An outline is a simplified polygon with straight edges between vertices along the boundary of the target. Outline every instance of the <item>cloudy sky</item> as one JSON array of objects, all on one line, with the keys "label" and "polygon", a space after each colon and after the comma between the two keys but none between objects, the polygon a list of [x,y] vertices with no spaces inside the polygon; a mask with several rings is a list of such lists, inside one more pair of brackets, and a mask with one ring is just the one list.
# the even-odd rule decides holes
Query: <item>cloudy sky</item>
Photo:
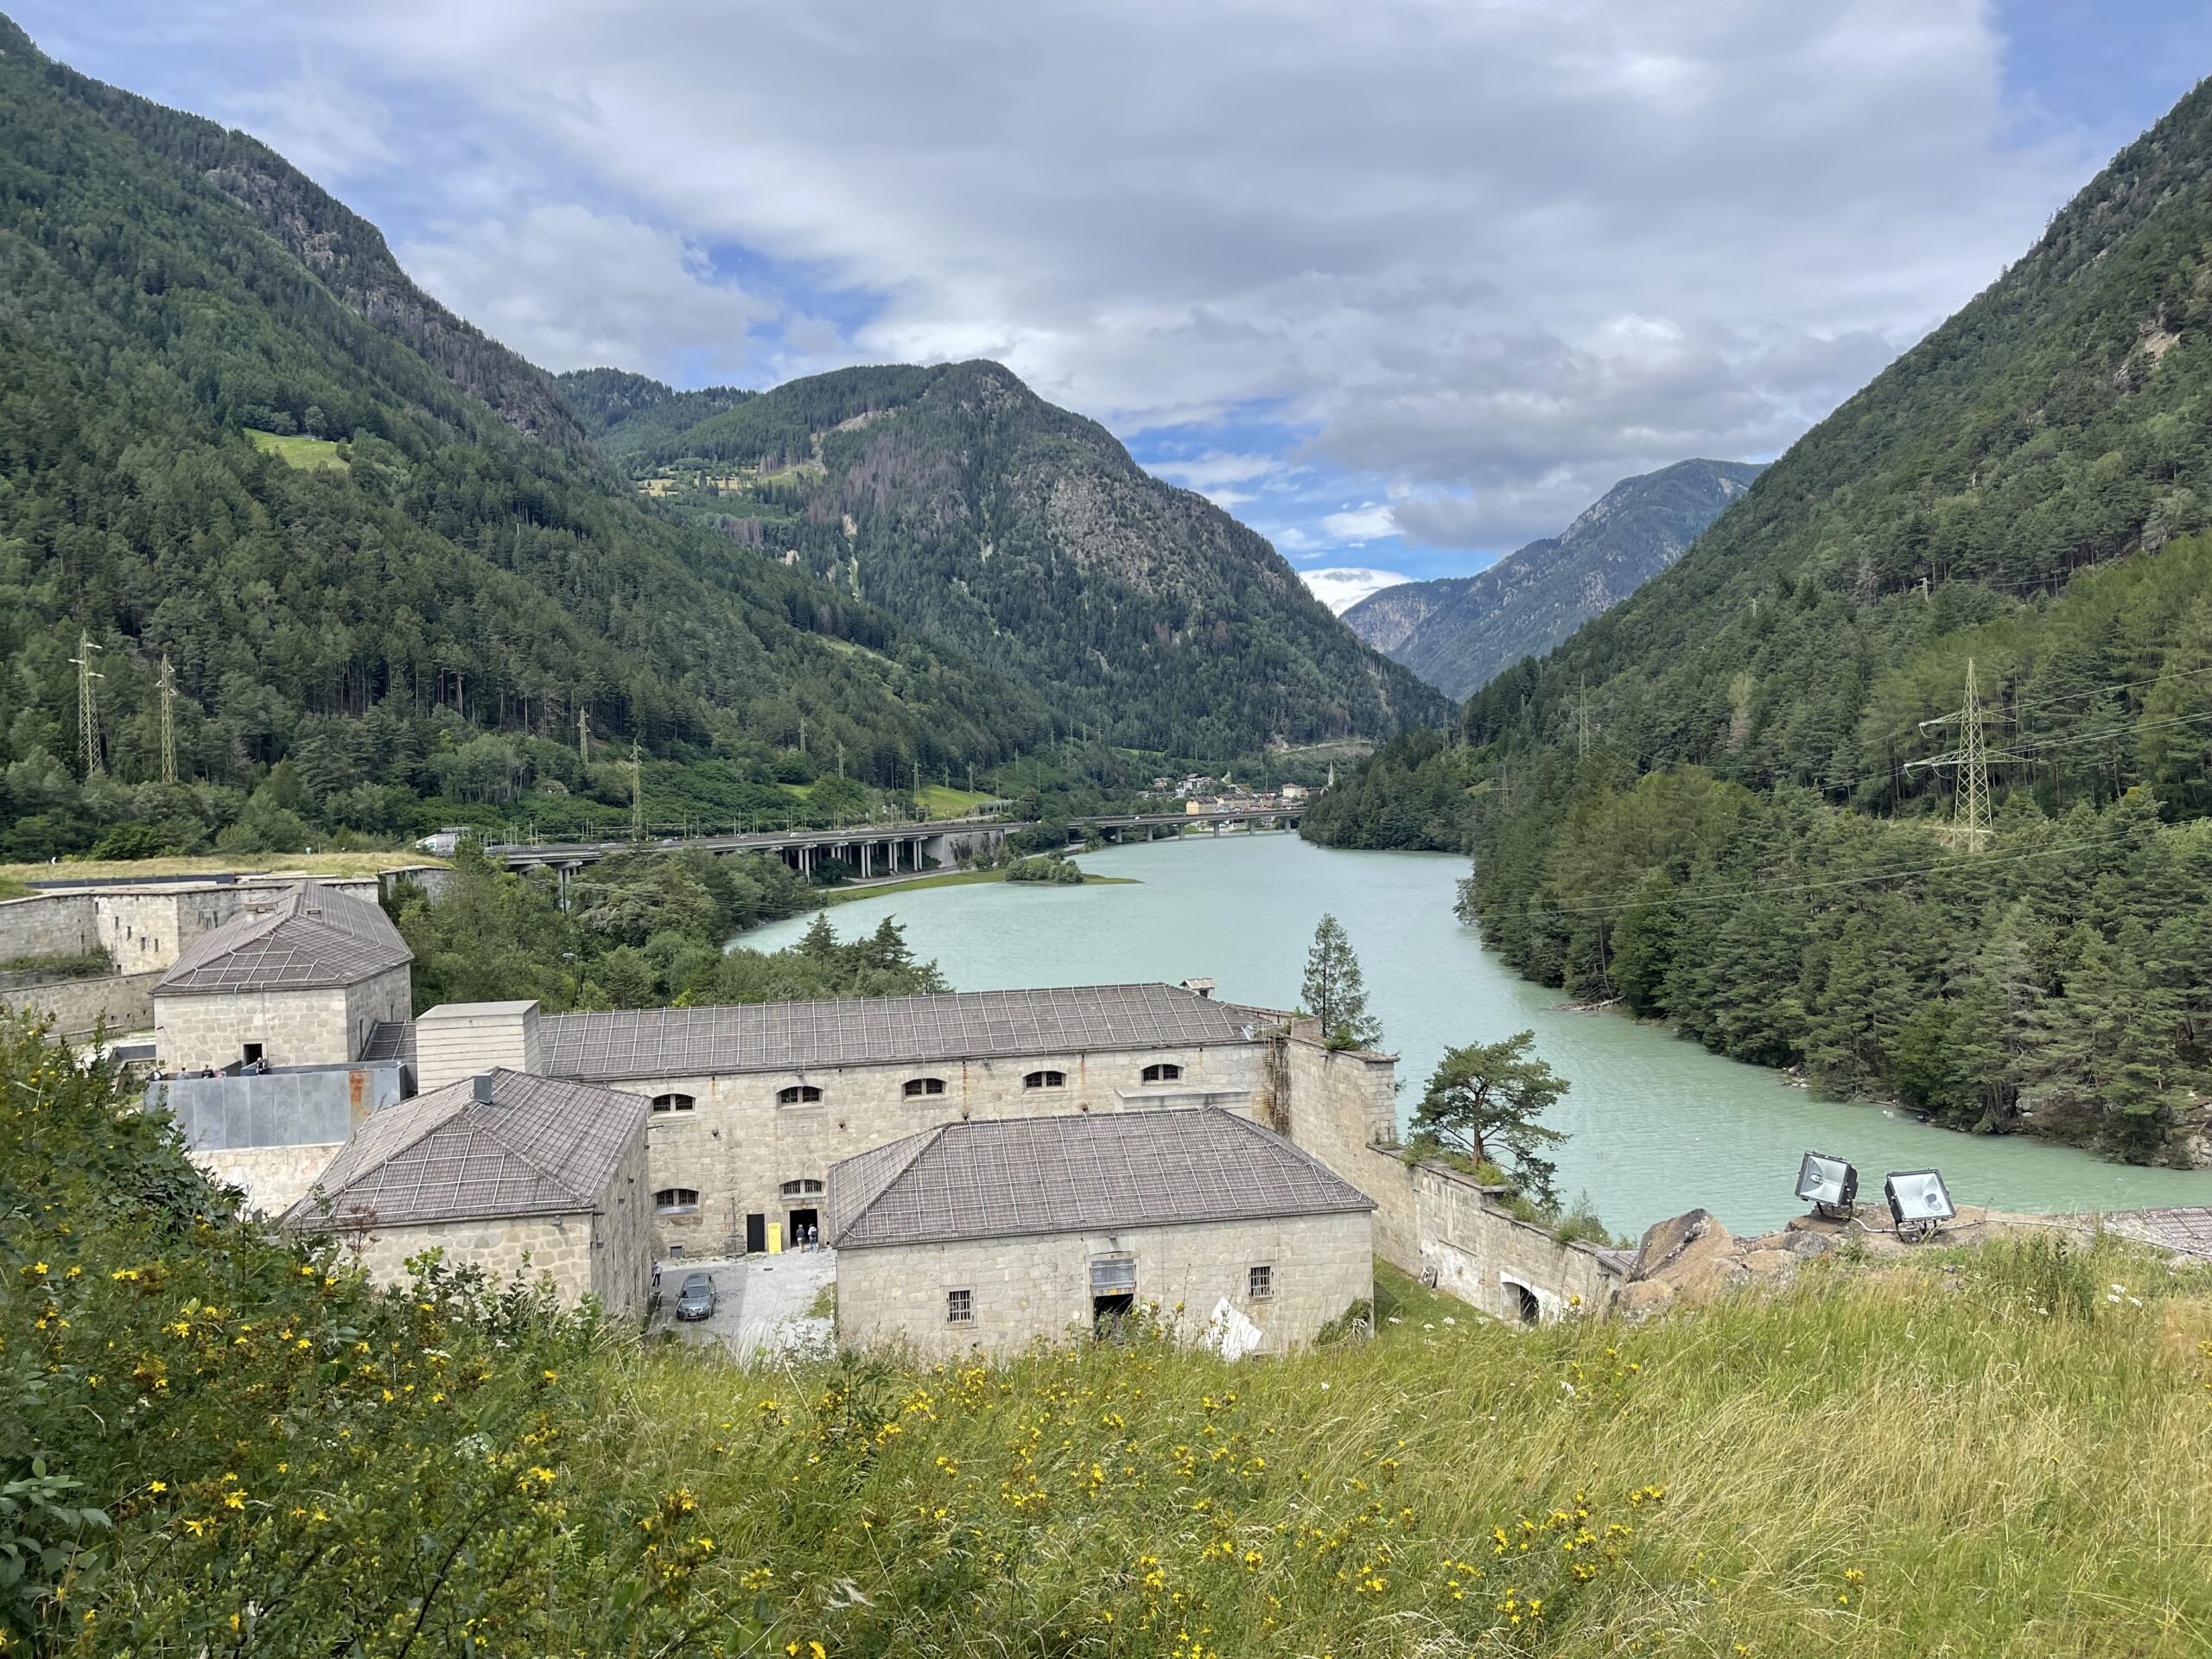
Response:
[{"label": "cloudy sky", "polygon": [[2056,207],[2212,65],[2212,9],[2190,0],[388,0],[339,8],[281,0],[15,0],[10,10],[46,50],[100,78],[254,131],[382,226],[415,278],[454,308],[550,369],[613,363],[683,385],[763,385],[851,362],[996,357],[1050,398],[1106,422],[1151,469],[1230,507],[1306,570],[1454,575],[1557,529],[1618,478],[1689,456],[1768,459],[2023,251]]}]

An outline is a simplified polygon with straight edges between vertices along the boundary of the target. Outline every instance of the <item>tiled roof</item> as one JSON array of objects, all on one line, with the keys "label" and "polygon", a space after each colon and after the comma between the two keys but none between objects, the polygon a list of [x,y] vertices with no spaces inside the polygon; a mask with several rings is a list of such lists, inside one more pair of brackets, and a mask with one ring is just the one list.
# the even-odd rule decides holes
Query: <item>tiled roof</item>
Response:
[{"label": "tiled roof", "polygon": [[412,955],[381,906],[334,892],[310,880],[287,888],[267,906],[250,909],[194,940],[155,986],[156,995],[169,995],[319,988],[352,984],[410,962]]},{"label": "tiled roof", "polygon": [[963,1122],[947,1124],[839,1162],[830,1171],[827,1196],[831,1243],[842,1249],[1372,1211],[1374,1202],[1313,1157],[1264,1128],[1219,1109],[1205,1109]]},{"label": "tiled roof", "polygon": [[587,1084],[502,1070],[491,1072],[492,1100],[478,1100],[473,1077],[374,1113],[323,1172],[313,1192],[286,1212],[286,1226],[310,1230],[584,1211],[601,1208],[626,1144],[650,1114],[645,1097]]},{"label": "tiled roof", "polygon": [[[548,1074],[597,1080],[802,1071],[837,1065],[912,1063],[1250,1042],[1260,1023],[1255,1012],[1159,983],[567,1014],[544,1018],[538,1027],[542,1065]],[[372,1032],[364,1058],[410,1058],[413,1052],[411,1027],[383,1026]]]}]

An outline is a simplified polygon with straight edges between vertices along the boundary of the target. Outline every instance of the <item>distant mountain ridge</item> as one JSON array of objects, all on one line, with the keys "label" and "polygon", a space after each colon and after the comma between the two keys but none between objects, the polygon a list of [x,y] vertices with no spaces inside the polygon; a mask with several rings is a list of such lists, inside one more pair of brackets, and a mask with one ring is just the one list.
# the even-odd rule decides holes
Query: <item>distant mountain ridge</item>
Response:
[{"label": "distant mountain ridge", "polygon": [[1043,695],[1067,728],[1141,748],[1236,758],[1272,746],[1389,735],[1449,721],[1452,704],[1414,674],[1372,651],[1329,611],[1265,539],[1199,495],[1154,479],[1098,423],[1046,403],[1000,364],[976,362],[850,369],[797,380],[756,395],[723,388],[683,393],[616,370],[563,375],[560,385],[606,457],[671,512],[776,555]]},{"label": "distant mountain ridge", "polygon": [[1453,697],[1465,697],[1522,657],[1542,654],[1673,563],[1698,536],[1764,469],[1758,464],[1692,459],[1618,483],[1558,536],[1531,543],[1477,575],[1408,583],[1380,591],[1346,610],[1343,620],[1369,643]]}]

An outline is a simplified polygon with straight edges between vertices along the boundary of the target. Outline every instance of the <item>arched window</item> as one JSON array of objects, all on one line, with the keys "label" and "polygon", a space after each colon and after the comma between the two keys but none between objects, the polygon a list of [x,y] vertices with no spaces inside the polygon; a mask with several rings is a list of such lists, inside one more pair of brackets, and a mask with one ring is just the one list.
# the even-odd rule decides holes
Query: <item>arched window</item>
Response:
[{"label": "arched window", "polygon": [[945,1091],[945,1081],[940,1077],[928,1077],[907,1080],[903,1086],[904,1096],[910,1098],[942,1096]]},{"label": "arched window", "polygon": [[669,1112],[688,1112],[695,1109],[696,1101],[692,1096],[682,1093],[665,1093],[653,1097],[651,1103],[652,1111],[656,1113]]},{"label": "arched window", "polygon": [[1170,1063],[1158,1063],[1144,1066],[1141,1075],[1143,1083],[1153,1084],[1179,1080],[1184,1073],[1180,1065]]},{"label": "arched window", "polygon": [[1041,1070],[1028,1073],[1023,1078],[1023,1087],[1027,1090],[1046,1090],[1065,1088],[1066,1080],[1065,1073],[1056,1070]]},{"label": "arched window", "polygon": [[779,1188],[780,1195],[786,1198],[819,1196],[824,1192],[824,1183],[819,1179],[801,1179],[783,1182]]},{"label": "arched window", "polygon": [[699,1194],[696,1189],[676,1187],[657,1191],[654,1195],[655,1212],[659,1215],[674,1215],[696,1213],[699,1208]]},{"label": "arched window", "polygon": [[779,1104],[789,1105],[819,1103],[823,1097],[823,1091],[818,1086],[805,1084],[785,1086],[779,1091],[778,1098]]}]

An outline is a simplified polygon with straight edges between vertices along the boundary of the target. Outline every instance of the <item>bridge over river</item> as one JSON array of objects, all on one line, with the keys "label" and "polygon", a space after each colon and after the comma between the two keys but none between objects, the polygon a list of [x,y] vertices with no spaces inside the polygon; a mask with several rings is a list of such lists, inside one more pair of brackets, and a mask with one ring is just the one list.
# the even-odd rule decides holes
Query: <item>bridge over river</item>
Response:
[{"label": "bridge over river", "polygon": [[[559,873],[564,895],[569,873],[617,853],[702,849],[719,853],[756,853],[779,855],[801,874],[811,875],[818,861],[835,856],[857,867],[863,880],[950,867],[961,854],[995,849],[1007,835],[1036,828],[1035,823],[986,817],[655,838],[643,842],[613,840],[573,842],[487,842],[485,855],[512,869],[550,868]],[[1222,806],[1193,812],[1113,813],[1083,816],[1069,820],[1070,843],[1154,838],[1202,830],[1211,836],[1228,830],[1294,830],[1302,817],[1302,803],[1262,807]]]}]

